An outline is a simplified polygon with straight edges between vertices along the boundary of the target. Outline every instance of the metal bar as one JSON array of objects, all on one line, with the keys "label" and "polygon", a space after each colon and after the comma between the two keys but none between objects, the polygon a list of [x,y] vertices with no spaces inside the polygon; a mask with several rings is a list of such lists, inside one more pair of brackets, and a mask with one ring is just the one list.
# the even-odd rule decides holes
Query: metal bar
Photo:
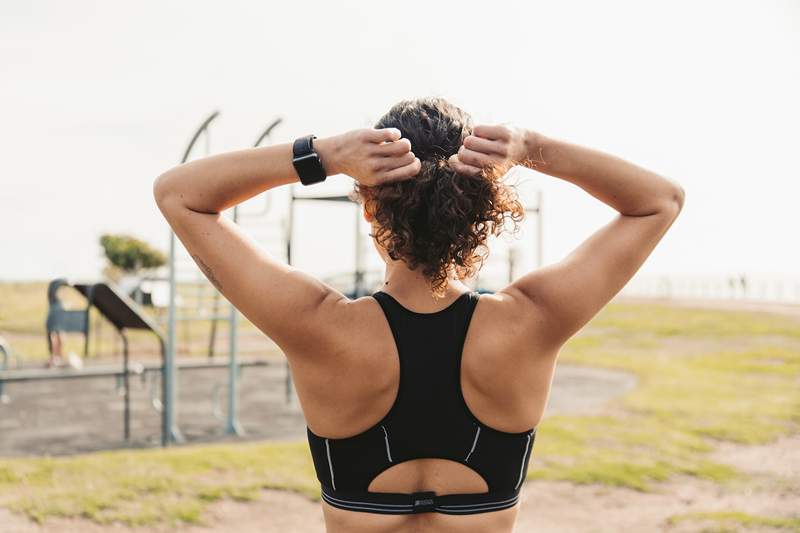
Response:
[{"label": "metal bar", "polygon": [[[238,311],[235,306],[230,305],[229,332],[229,376],[228,399],[228,410],[226,419],[225,434],[242,436],[244,431],[240,424],[237,414],[238,410],[238,374],[237,357]],[[233,220],[234,224],[238,224],[238,206],[233,207]]]},{"label": "metal bar", "polygon": [[[87,305],[85,311],[84,332],[83,330],[84,338],[84,358],[88,358],[89,354],[89,346],[90,342],[89,339],[90,329],[89,331],[90,323],[90,311],[93,305],[93,300],[94,286],[90,286],[87,291]],[[63,342],[62,344],[62,351],[63,349]]]},{"label": "metal bar", "polygon": [[213,358],[215,351],[215,347],[217,330],[218,320],[222,319],[216,317],[219,310],[220,302],[220,292],[215,291],[212,301],[212,309],[211,328],[209,336],[209,341],[207,355],[209,358]]},{"label": "metal bar", "polygon": [[[272,121],[262,133],[258,137],[252,147],[258,147],[267,139],[268,139],[274,129],[282,122],[282,118],[278,117]],[[271,203],[271,197],[268,192],[264,194],[265,202],[263,209],[257,212],[241,214],[237,212],[239,216],[243,215],[249,218],[254,218],[266,215],[270,211]]]},{"label": "metal bar", "polygon": [[130,440],[130,393],[129,370],[129,345],[127,337],[124,332],[120,330],[119,333],[123,342],[123,371],[124,393],[124,439],[126,442]]},{"label": "metal bar", "polygon": [[[286,251],[287,263],[290,267],[292,264],[292,242],[295,200],[297,200],[295,193],[295,189],[294,185],[290,185],[290,191],[289,210],[287,226],[286,245]],[[290,368],[287,360],[285,364],[285,403],[287,404],[291,403],[292,387],[292,382]]]},{"label": "metal bar", "polygon": [[176,344],[175,268],[174,262],[176,245],[176,237],[173,231],[170,231],[169,253],[170,257],[169,268],[169,279],[170,289],[168,309],[166,349],[163,362],[162,389],[163,406],[162,415],[162,446],[167,446],[173,442],[173,429],[175,425],[176,409],[175,401],[177,396],[176,385],[176,377],[174,363]]},{"label": "metal bar", "polygon": [[[9,365],[10,349],[4,342],[3,338],[0,336],[0,354],[2,354],[2,361],[0,364],[0,371],[6,370]],[[0,404],[4,403],[6,399],[4,395],[3,388],[4,384],[3,381],[0,381]],[[48,335],[49,338],[49,332]]]},{"label": "metal bar", "polygon": [[362,267],[362,238],[360,228],[360,223],[362,215],[359,206],[356,204],[355,215],[355,269],[354,298],[359,298],[363,295],[364,273]]},{"label": "metal bar", "polygon": [[[0,384],[55,380],[105,378],[109,377],[118,378],[124,378],[125,371],[115,367],[104,366],[95,369],[69,370],[55,370],[42,368],[0,371]],[[217,369],[229,368],[229,362],[185,362],[175,366],[182,371]],[[129,365],[129,374],[138,375],[156,372],[163,373],[163,365]],[[280,361],[258,359],[252,360],[239,361],[236,366],[240,368],[253,367],[267,367],[281,365]]]},{"label": "metal bar", "polygon": [[[162,438],[162,445],[167,446],[172,443],[183,440],[177,425],[177,380],[175,363],[176,337],[176,257],[176,236],[170,229],[169,254],[169,285],[170,289],[168,311],[167,342],[164,356],[162,381],[163,385]],[[215,110],[205,120],[195,132],[186,149],[181,160],[182,164],[187,162],[196,143],[201,134],[207,130],[211,122],[218,116],[219,112]]]},{"label": "metal bar", "polygon": [[185,315],[183,316],[176,316],[175,319],[176,322],[190,321],[211,320],[221,320],[229,318],[229,315]]},{"label": "metal bar", "polygon": [[253,146],[258,147],[265,139],[269,137],[274,128],[278,126],[282,122],[282,118],[279,117],[274,120],[268,126],[260,136],[258,137]]},{"label": "metal bar", "polygon": [[212,121],[219,115],[219,111],[213,111],[200,126],[196,131],[193,137],[187,147],[182,158],[181,163],[185,163],[188,159],[195,144],[200,136],[209,126]]}]

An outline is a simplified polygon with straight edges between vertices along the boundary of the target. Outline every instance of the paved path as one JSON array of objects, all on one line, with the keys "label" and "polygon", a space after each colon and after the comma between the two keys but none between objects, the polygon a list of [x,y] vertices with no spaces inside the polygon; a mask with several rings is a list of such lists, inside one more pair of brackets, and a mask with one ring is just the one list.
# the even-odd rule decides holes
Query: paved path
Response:
[{"label": "paved path", "polygon": [[[114,378],[102,378],[12,383],[4,387],[11,402],[0,405],[0,456],[29,455],[59,455],[125,447],[123,440],[122,398]],[[241,381],[240,418],[249,440],[280,439],[305,439],[305,422],[295,395],[288,405],[285,400],[286,365],[281,363],[273,366],[243,369]],[[224,369],[186,371],[179,374],[179,426],[189,442],[210,442],[224,440],[219,403],[213,399],[220,398],[224,410],[227,374]],[[635,386],[635,378],[627,373],[558,365],[547,412],[588,412],[603,405],[605,401]],[[161,381],[146,382],[132,377],[131,426],[132,441],[130,447],[158,447],[160,440],[160,413],[152,406],[151,393],[157,398]]]}]

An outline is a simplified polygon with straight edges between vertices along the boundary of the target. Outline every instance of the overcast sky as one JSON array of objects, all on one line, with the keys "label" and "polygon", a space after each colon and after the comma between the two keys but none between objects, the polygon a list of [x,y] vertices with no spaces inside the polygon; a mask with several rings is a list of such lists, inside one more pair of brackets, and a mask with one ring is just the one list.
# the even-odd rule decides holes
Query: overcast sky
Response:
[{"label": "overcast sky", "polygon": [[[473,114],[477,122],[514,122],[548,135],[606,150],[679,181],[687,191],[685,211],[643,268],[643,273],[797,273],[800,262],[798,198],[800,191],[800,5],[797,1],[575,2],[213,2],[69,2],[25,0],[0,2],[0,98],[3,107],[0,145],[0,279],[41,279],[59,276],[97,277],[103,264],[96,241],[102,232],[129,232],[166,249],[168,230],[151,198],[152,179],[178,161],[193,130],[215,108],[222,113],[211,129],[209,148],[215,152],[247,147],[273,117],[284,118],[272,141],[284,143],[310,131],[322,136],[369,125],[399,99],[430,95],[444,96]],[[613,215],[612,211],[573,186],[539,173],[525,172],[528,183],[544,191],[544,260],[555,262]],[[320,275],[348,269],[352,264],[352,209],[306,205],[297,210],[298,266]],[[274,210],[258,231],[275,251],[287,190],[272,193]],[[348,191],[350,180],[339,177],[330,186]]]}]

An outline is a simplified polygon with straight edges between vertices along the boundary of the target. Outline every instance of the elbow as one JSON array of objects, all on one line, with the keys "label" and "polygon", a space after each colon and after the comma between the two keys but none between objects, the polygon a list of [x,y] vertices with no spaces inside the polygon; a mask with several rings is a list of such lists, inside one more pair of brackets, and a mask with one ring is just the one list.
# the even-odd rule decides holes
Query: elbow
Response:
[{"label": "elbow", "polygon": [[169,182],[168,172],[167,172],[160,175],[154,180],[152,188],[153,196],[155,202],[162,212],[164,212],[167,206],[173,203],[174,193]]},{"label": "elbow", "polygon": [[685,191],[681,185],[673,181],[670,181],[671,186],[668,192],[664,197],[662,203],[662,211],[671,214],[673,218],[677,217],[682,210],[685,200]]},{"label": "elbow", "polygon": [[163,182],[163,174],[157,177],[153,182],[152,189],[153,197],[155,202],[159,207],[162,205],[165,195],[164,187]]},{"label": "elbow", "polygon": [[677,209],[679,213],[682,209],[684,204],[685,198],[685,190],[681,185],[677,183],[673,183],[674,188],[671,194],[671,200]]}]

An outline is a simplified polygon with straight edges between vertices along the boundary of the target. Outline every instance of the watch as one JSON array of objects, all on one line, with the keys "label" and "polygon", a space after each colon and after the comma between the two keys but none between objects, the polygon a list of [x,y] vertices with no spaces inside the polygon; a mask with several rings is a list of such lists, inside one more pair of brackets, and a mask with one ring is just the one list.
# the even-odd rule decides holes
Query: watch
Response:
[{"label": "watch", "polygon": [[317,137],[312,134],[299,138],[294,141],[293,148],[293,158],[292,162],[302,184],[306,186],[326,180],[327,174],[318,153],[313,148],[313,141]]}]

